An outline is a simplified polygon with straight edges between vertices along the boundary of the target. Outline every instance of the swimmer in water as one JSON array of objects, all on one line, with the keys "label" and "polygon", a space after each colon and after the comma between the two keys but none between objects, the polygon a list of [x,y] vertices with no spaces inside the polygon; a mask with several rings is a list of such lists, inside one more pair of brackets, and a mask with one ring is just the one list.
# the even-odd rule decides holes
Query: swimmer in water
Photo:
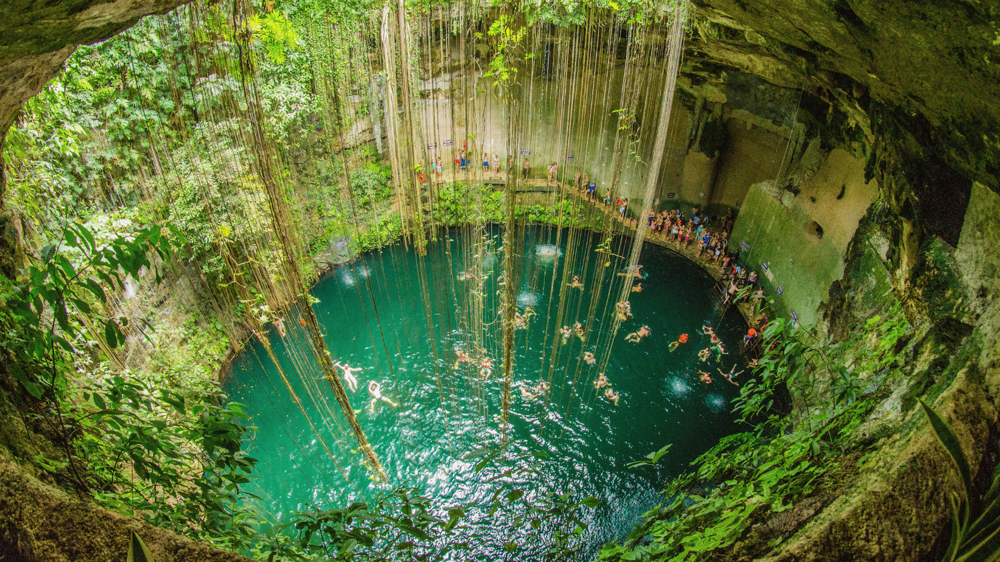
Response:
[{"label": "swimmer in water", "polygon": [[520,385],[520,392],[523,399],[528,400],[533,400],[538,397],[532,391],[531,387],[525,383],[522,382]]},{"label": "swimmer in water", "polygon": [[340,365],[339,362],[333,365],[338,366],[343,370],[343,377],[348,387],[350,388],[351,392],[356,392],[358,383],[357,378],[353,375],[352,371],[359,371],[363,368],[352,368],[347,365]]},{"label": "swimmer in water", "polygon": [[623,272],[617,274],[620,276],[628,276],[630,275],[637,279],[642,279],[643,277],[642,269],[643,267],[642,265],[638,265],[634,271],[632,268],[628,268]]},{"label": "swimmer in water", "polygon": [[584,326],[580,322],[576,322],[573,327],[574,334],[581,340],[581,342],[585,341],[585,333]]},{"label": "swimmer in water", "polygon": [[711,354],[711,348],[705,348],[699,352],[698,355],[699,360],[703,362],[706,362],[709,358]]},{"label": "swimmer in water", "polygon": [[550,384],[546,381],[540,381],[537,386],[533,389],[536,395],[536,396],[540,397],[547,393],[550,389]]},{"label": "swimmer in water", "polygon": [[680,337],[669,345],[669,351],[672,352],[676,350],[681,344],[687,343],[688,337],[686,333],[680,335]]},{"label": "swimmer in water", "polygon": [[722,373],[720,368],[719,370],[720,374],[728,378],[730,377],[734,378],[738,377],[738,375],[743,373],[744,371],[745,370],[738,371],[740,372],[735,372],[736,364],[734,364],[731,369],[729,373]]},{"label": "swimmer in water", "polygon": [[620,394],[612,390],[609,386],[604,393],[604,397],[610,401],[614,403],[615,406],[619,406]]},{"label": "swimmer in water", "polygon": [[638,284],[632,287],[631,291],[636,293],[644,291],[641,283]]},{"label": "swimmer in water", "polygon": [[616,318],[620,321],[624,321],[632,316],[630,303],[627,301],[623,301],[616,303]]},{"label": "swimmer in water", "polygon": [[274,325],[278,331],[281,337],[286,337],[286,329],[284,325],[283,320],[278,318],[274,320]]},{"label": "swimmer in water", "polygon": [[604,373],[599,373],[599,377],[595,380],[594,385],[598,391],[602,388],[609,385],[609,382]]},{"label": "swimmer in water", "polygon": [[702,327],[702,333],[706,335],[710,335],[713,339],[715,338],[715,334],[714,329],[710,326],[706,325]]},{"label": "swimmer in water", "polygon": [[592,365],[596,363],[596,359],[593,353],[588,351],[586,353],[585,351],[583,358],[587,363]]},{"label": "swimmer in water", "polygon": [[709,373],[702,371],[698,370],[701,375],[700,380],[706,383],[707,384],[711,384],[712,380]]},{"label": "swimmer in water", "polygon": [[515,329],[527,329],[527,324],[531,317],[535,316],[536,314],[531,307],[526,307],[523,315],[519,312],[515,311],[514,319]]},{"label": "swimmer in water", "polygon": [[569,339],[573,333],[572,327],[568,326],[563,326],[560,332],[564,343],[568,342]]},{"label": "swimmer in water", "polygon": [[583,290],[584,286],[580,281],[579,276],[574,275],[572,282],[567,285],[571,288],[577,288]]},{"label": "swimmer in water", "polygon": [[644,337],[648,336],[651,332],[648,326],[642,326],[638,331],[628,334],[625,339],[629,342],[633,343],[637,343],[641,342]]},{"label": "swimmer in water", "polygon": [[452,370],[458,370],[460,363],[472,363],[473,359],[466,353],[459,349],[454,350],[457,358]]},{"label": "swimmer in water", "polygon": [[369,412],[374,413],[375,404],[379,401],[384,401],[394,408],[398,405],[381,395],[381,384],[375,381],[370,381],[368,385],[368,391],[372,398],[369,407]]},{"label": "swimmer in water", "polygon": [[484,380],[488,380],[492,374],[493,363],[491,357],[486,356],[481,360],[480,377]]}]

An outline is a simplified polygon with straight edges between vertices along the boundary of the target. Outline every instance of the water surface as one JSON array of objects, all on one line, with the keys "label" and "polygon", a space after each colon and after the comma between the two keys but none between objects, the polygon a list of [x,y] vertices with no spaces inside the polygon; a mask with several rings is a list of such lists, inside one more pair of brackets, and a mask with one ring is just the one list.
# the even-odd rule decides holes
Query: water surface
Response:
[{"label": "water surface", "polygon": [[[550,382],[551,391],[535,399],[524,399],[516,386],[512,394],[509,453],[545,452],[549,456],[522,462],[536,470],[509,484],[533,494],[551,491],[598,497],[604,504],[593,512],[586,559],[604,542],[621,537],[664,498],[656,492],[700,454],[736,429],[728,403],[739,394],[715,369],[729,370],[737,359],[745,323],[734,310],[721,315],[710,277],[695,264],[662,248],[647,244],[641,255],[643,292],[631,294],[632,317],[612,336],[614,308],[624,279],[617,256],[627,256],[628,240],[614,239],[599,252],[600,234],[531,227],[519,238],[515,300],[528,323],[515,334],[514,384]],[[475,452],[501,444],[502,337],[497,317],[503,258],[498,232],[490,231],[482,238],[457,231],[431,244],[424,259],[400,244],[337,268],[314,287],[317,314],[332,357],[357,369],[359,388],[350,396],[360,422],[394,485],[417,485],[442,508],[488,500],[496,486],[484,483],[507,468],[500,461],[477,473]],[[269,337],[284,372],[320,436],[316,436],[259,342],[249,346],[234,362],[226,388],[232,399],[244,404],[259,432],[247,448],[258,460],[259,477],[248,488],[261,498],[261,509],[281,523],[301,509],[343,507],[388,489],[370,481],[351,436],[343,431],[338,407],[310,356],[293,312],[285,322],[289,337],[282,339],[273,328]],[[492,519],[496,540],[479,546],[478,559],[542,559],[521,531],[512,531],[499,513]],[[715,328],[730,353],[701,363],[697,352],[710,344],[705,325]],[[454,368],[458,349],[479,360],[483,352],[493,360],[493,374],[485,381],[480,366],[463,363]],[[625,465],[671,443],[670,453],[654,468],[630,469]],[[593,384],[602,368],[621,400],[617,407],[598,393]],[[397,408],[380,401],[371,410],[366,385],[374,379]],[[586,338],[570,337],[565,343],[557,330],[576,321],[586,326]],[[625,335],[647,324],[652,334],[637,344],[625,342]],[[506,554],[500,545],[517,537],[529,547],[514,555]],[[668,345],[686,332],[689,340],[671,353]],[[714,373],[712,385],[699,381],[698,369]],[[572,288],[563,283],[577,274],[585,288]],[[594,366],[582,359],[586,350],[595,354]],[[323,443],[335,454],[336,464],[326,452]]]}]

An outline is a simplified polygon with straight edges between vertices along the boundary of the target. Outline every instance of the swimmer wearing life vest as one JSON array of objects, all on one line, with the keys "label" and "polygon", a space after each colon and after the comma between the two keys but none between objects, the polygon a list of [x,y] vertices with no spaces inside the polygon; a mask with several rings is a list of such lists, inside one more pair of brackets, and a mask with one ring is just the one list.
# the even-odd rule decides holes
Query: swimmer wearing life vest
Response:
[{"label": "swimmer wearing life vest", "polygon": [[684,333],[679,336],[678,340],[672,342],[669,346],[669,351],[672,352],[676,350],[681,344],[687,343],[688,339],[688,334]]}]

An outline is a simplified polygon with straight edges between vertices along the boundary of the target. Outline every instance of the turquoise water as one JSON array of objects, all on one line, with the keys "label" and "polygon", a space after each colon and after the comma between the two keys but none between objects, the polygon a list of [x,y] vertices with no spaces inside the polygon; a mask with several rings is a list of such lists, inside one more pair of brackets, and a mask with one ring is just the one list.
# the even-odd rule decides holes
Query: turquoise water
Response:
[{"label": "turquoise water", "polygon": [[[531,458],[530,465],[538,470],[508,484],[534,494],[552,491],[600,498],[604,504],[592,512],[585,558],[592,556],[603,542],[621,537],[663,499],[656,491],[699,455],[736,429],[728,403],[739,394],[715,369],[729,370],[737,359],[745,323],[734,310],[721,316],[710,277],[693,263],[657,246],[647,245],[641,255],[643,292],[631,294],[632,318],[624,322],[610,346],[613,313],[623,279],[617,258],[605,269],[606,253],[596,252],[601,235],[579,231],[568,245],[568,231],[529,227],[518,250],[517,298],[520,312],[529,307],[536,313],[515,336],[514,380],[536,386],[539,380],[551,381],[550,393],[533,400],[523,398],[517,386],[512,391],[509,452],[547,452],[548,458]],[[394,485],[417,485],[443,509],[472,502],[488,502],[495,487],[486,483],[506,468],[493,464],[476,474],[470,453],[502,442],[500,332],[497,316],[502,255],[497,231],[475,252],[469,237],[454,231],[450,238],[431,244],[425,259],[398,245],[335,269],[314,287],[315,307],[330,353],[337,360],[357,368],[358,390],[350,395],[360,422]],[[302,509],[343,507],[389,488],[372,483],[358,455],[349,453],[354,440],[338,426],[339,411],[328,387],[310,361],[304,338],[293,337],[299,327],[293,312],[284,322],[290,337],[282,340],[273,329],[269,335],[276,355],[314,425],[339,462],[335,464],[303,416],[261,345],[255,341],[234,361],[225,388],[233,400],[243,403],[259,431],[247,449],[258,461],[259,476],[247,489],[260,497],[260,508],[281,523]],[[495,540],[479,544],[478,559],[542,560],[530,547],[532,542],[499,513],[492,518]],[[484,382],[478,369],[463,363],[455,371],[456,348],[474,355],[481,346],[494,362],[493,375]],[[714,327],[730,353],[702,364],[697,355],[710,341],[700,330],[705,324]],[[605,374],[621,397],[618,407],[598,394],[593,384],[605,359]],[[654,468],[629,469],[626,465],[670,443],[670,453]],[[381,401],[370,411],[367,385],[372,379],[382,384],[382,394],[399,405],[394,408]],[[577,321],[588,326],[585,341],[573,336],[564,344],[558,330]],[[652,334],[638,344],[625,342],[625,335],[647,324]],[[502,543],[519,539],[529,547],[512,556],[502,551]],[[563,285],[565,266],[585,284],[582,290]],[[614,239],[609,248],[617,256],[628,255],[628,240]],[[484,276],[482,286],[459,275],[474,266]],[[690,340],[671,353],[668,345],[684,332]],[[712,385],[699,382],[697,369],[715,373]],[[593,366],[581,359],[583,351],[592,351],[599,361]]]}]

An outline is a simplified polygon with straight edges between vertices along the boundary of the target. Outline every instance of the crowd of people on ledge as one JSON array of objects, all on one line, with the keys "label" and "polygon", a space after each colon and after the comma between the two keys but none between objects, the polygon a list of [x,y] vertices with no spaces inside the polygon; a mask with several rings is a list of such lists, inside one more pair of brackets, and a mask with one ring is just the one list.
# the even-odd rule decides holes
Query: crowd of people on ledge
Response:
[{"label": "crowd of people on ledge", "polygon": [[[468,174],[475,171],[480,164],[483,177],[498,178],[504,178],[505,176],[501,169],[501,157],[496,153],[482,152],[481,158],[477,160],[472,159],[476,154],[467,149],[467,143],[463,143],[463,148],[454,150],[454,179],[458,178],[460,172]],[[531,176],[533,167],[528,157],[524,157],[518,167],[514,156],[507,156],[505,173],[508,178],[516,173],[516,167],[520,170],[522,179],[527,181]],[[438,181],[442,181],[445,169],[441,156],[434,156],[429,159],[429,170],[432,178]],[[547,179],[547,184],[552,185],[558,184],[558,178],[559,164],[554,161],[546,165]],[[426,181],[427,177],[422,166],[418,166],[417,172],[418,180],[422,183]]]}]

